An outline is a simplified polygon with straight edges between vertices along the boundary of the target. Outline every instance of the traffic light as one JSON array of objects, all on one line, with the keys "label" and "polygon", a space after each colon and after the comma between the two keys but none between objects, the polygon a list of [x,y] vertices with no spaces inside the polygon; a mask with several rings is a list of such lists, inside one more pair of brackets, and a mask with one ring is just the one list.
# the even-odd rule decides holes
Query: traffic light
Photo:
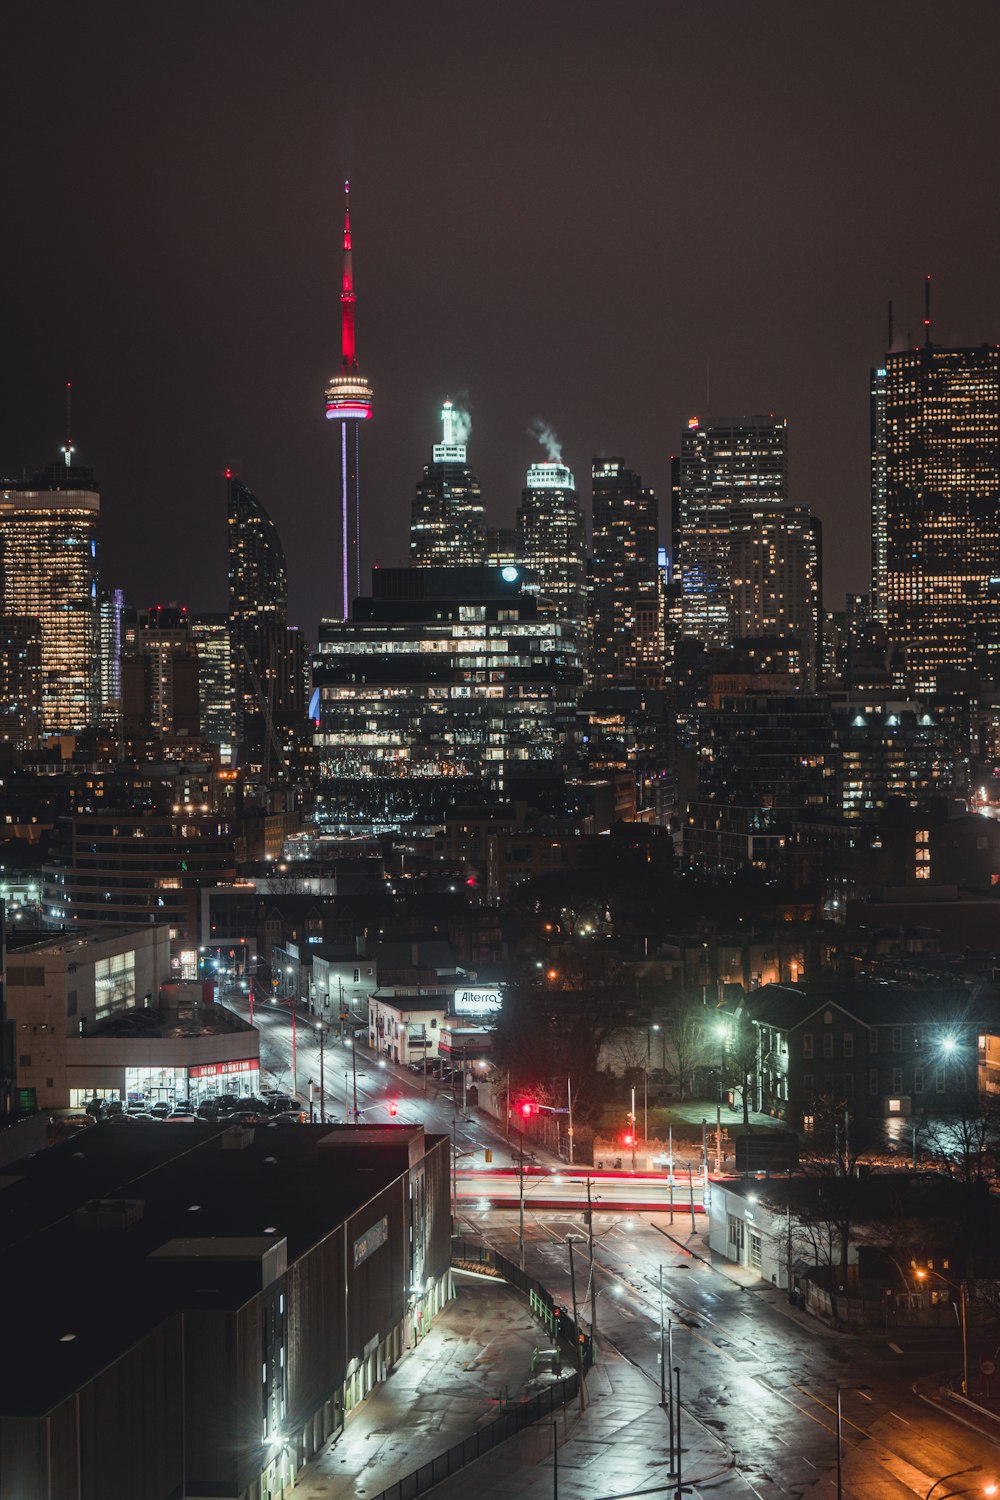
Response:
[{"label": "traffic light", "polygon": [[523,1101],[519,1106],[522,1116],[526,1119],[536,1112],[536,1107],[531,1101]]},{"label": "traffic light", "polygon": [[623,1144],[630,1147],[633,1143],[634,1137],[630,1131],[623,1134]]},{"label": "traffic light", "polygon": [[397,1115],[398,1105],[397,1100],[391,1100],[388,1106],[389,1114],[394,1117]]}]

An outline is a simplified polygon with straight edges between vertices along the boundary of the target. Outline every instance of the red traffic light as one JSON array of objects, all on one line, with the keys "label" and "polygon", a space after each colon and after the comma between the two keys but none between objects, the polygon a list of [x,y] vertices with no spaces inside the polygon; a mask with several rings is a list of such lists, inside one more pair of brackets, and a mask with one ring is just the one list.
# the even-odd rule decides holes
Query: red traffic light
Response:
[{"label": "red traffic light", "polygon": [[520,1108],[521,1114],[526,1118],[532,1115],[534,1112],[535,1107],[530,1101],[525,1101],[521,1103]]},{"label": "red traffic light", "polygon": [[626,1132],[623,1136],[623,1144],[627,1146],[632,1146],[634,1139],[633,1133]]},{"label": "red traffic light", "polygon": [[388,1108],[390,1116],[397,1116],[398,1105],[397,1101],[393,1100],[389,1102]]}]

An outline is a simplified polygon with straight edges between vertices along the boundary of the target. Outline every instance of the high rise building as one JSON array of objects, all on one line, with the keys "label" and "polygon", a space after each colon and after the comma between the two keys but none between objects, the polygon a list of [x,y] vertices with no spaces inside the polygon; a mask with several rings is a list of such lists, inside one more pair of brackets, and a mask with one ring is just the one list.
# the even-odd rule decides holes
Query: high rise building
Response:
[{"label": "high rise building", "polygon": [[191,632],[198,654],[199,711],[202,734],[207,741],[220,747],[225,760],[230,759],[235,739],[233,681],[229,624],[228,617],[220,613],[202,613],[191,617]]},{"label": "high rise building", "polygon": [[553,603],[559,617],[582,622],[586,619],[586,528],[572,473],[562,462],[545,461],[530,466],[517,515],[519,558],[524,568],[535,574],[539,594]]},{"label": "high rise building", "polygon": [[764,637],[785,641],[796,639],[801,649],[803,687],[813,691],[819,678],[822,644],[822,554],[820,522],[804,507],[755,505],[739,507],[731,517],[729,539],[732,638],[739,639]]},{"label": "high rise building", "polygon": [[554,776],[572,766],[577,736],[575,709],[582,675],[578,633],[570,622],[540,614],[536,597],[523,590],[520,569],[462,568],[376,569],[372,573],[373,595],[357,600],[351,621],[323,620],[314,664],[312,716],[319,722],[316,737],[323,777],[345,796],[352,785],[359,815],[387,817],[398,799],[409,797],[411,808],[429,804],[439,789],[454,797],[461,785],[495,794],[509,788],[511,777],[536,772]]},{"label": "high rise building", "polygon": [[886,496],[885,391],[886,369],[884,365],[871,370],[869,396],[871,452],[870,475],[871,499],[871,611],[873,619],[884,624],[886,620],[886,594],[888,550]]},{"label": "high rise building", "polygon": [[359,442],[360,424],[372,417],[373,390],[369,381],[360,373],[356,353],[354,307],[356,299],[353,284],[352,247],[349,207],[349,183],[345,183],[345,219],[342,260],[341,315],[341,373],[331,378],[326,391],[326,418],[339,424],[341,448],[338,543],[339,561],[337,582],[340,599],[340,616],[345,619],[349,617],[351,599],[360,593],[360,527]]},{"label": "high rise building", "polygon": [[622,458],[594,459],[592,472],[593,500],[592,560],[590,582],[590,681],[595,687],[630,683],[659,688],[663,678],[664,638],[662,600],[662,576],[658,564],[658,517],[656,495],[643,485],[640,475],[626,467]]},{"label": "high rise building", "polygon": [[483,563],[486,550],[484,511],[479,482],[467,463],[468,417],[447,399],[442,407],[442,441],[433,446],[431,463],[424,466],[422,479],[416,489],[411,511],[410,563],[414,567],[452,567]]},{"label": "high rise building", "polygon": [[98,636],[99,714],[101,725],[110,726],[118,722],[121,710],[121,676],[122,620],[126,605],[125,592],[120,589],[105,589],[100,592],[98,610]]},{"label": "high rise building", "polygon": [[74,734],[92,727],[97,723],[99,692],[98,651],[98,546],[100,507],[99,488],[91,469],[71,465],[72,447],[67,443],[64,463],[53,463],[32,480],[0,485],[0,615],[37,617],[41,630],[41,726],[43,734]]},{"label": "high rise building", "polygon": [[681,454],[673,460],[672,514],[675,579],[679,587],[680,633],[700,640],[706,646],[723,646],[732,638],[730,551],[731,523],[736,513],[749,507],[773,507],[787,502],[787,421],[772,414],[704,423],[693,417],[682,435]]},{"label": "high rise building", "polygon": [[[889,639],[902,658],[902,678],[909,689],[921,694],[937,690],[949,672],[972,667],[977,612],[992,579],[1000,573],[1000,350],[995,346],[948,349],[931,344],[928,312],[924,347],[889,352],[873,384],[873,603],[884,613]],[[883,472],[885,553],[884,578],[878,556]],[[884,434],[884,459],[879,452],[879,433]]]},{"label": "high rise building", "polygon": [[122,724],[131,731],[143,729],[162,739],[199,736],[198,656],[187,608],[175,605],[151,607],[126,614],[121,661]]},{"label": "high rise building", "polygon": [[284,552],[276,527],[261,502],[241,481],[227,474],[228,551],[229,555],[229,625],[237,762],[267,780],[277,771],[278,742],[274,726],[275,711],[282,706],[280,688],[288,676],[283,658],[288,649],[287,606],[287,576]]},{"label": "high rise building", "polygon": [[34,750],[38,747],[41,721],[41,630],[39,620],[33,617],[0,615],[0,742],[11,745],[18,750]]}]

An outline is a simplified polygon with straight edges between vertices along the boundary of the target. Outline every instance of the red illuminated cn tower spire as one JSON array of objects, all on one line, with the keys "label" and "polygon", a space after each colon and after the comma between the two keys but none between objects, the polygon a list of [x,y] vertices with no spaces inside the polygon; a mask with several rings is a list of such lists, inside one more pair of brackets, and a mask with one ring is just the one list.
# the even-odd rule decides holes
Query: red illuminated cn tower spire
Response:
[{"label": "red illuminated cn tower spire", "polygon": [[341,425],[341,462],[338,589],[341,618],[349,618],[352,597],[360,595],[360,512],[358,474],[359,423],[372,417],[373,391],[368,381],[359,373],[355,340],[355,307],[349,201],[349,183],[345,183],[345,211],[341,295],[341,374],[333,377],[326,390],[326,418]]}]

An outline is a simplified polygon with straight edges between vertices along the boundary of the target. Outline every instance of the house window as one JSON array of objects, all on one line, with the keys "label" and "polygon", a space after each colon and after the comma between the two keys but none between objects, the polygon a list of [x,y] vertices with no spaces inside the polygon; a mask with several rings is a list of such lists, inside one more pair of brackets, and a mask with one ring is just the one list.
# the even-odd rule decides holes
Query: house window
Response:
[{"label": "house window", "polygon": [[946,1074],[944,1068],[938,1068],[935,1073],[935,1088],[937,1093],[942,1095],[946,1090]]},{"label": "house window", "polygon": [[843,1092],[846,1097],[853,1097],[854,1093],[854,1074],[845,1074],[843,1080]]},{"label": "house window", "polygon": [[853,1058],[854,1054],[854,1038],[853,1033],[846,1033],[843,1037],[843,1054],[845,1058]]},{"label": "house window", "polygon": [[360,980],[360,968],[355,968],[353,972],[353,981],[356,985]]},{"label": "house window", "polygon": [[834,1054],[834,1038],[832,1034],[828,1032],[823,1034],[822,1043],[823,1058],[832,1058]]},{"label": "house window", "polygon": [[902,1088],[902,1068],[894,1068],[892,1071],[892,1088],[894,1092],[901,1092]]},{"label": "house window", "polygon": [[813,1058],[813,1037],[811,1033],[809,1034],[804,1034],[802,1039],[803,1053],[804,1058]]},{"label": "house window", "polygon": [[924,1090],[924,1070],[921,1068],[916,1068],[914,1072],[914,1094],[922,1094]]},{"label": "house window", "polygon": [[878,1050],[878,1034],[876,1030],[872,1030],[869,1035],[869,1050],[872,1055],[877,1054]]},{"label": "house window", "polygon": [[923,1042],[923,1033],[922,1028],[918,1027],[914,1029],[913,1043],[913,1047],[915,1051],[921,1050]]},{"label": "house window", "polygon": [[824,1093],[828,1096],[832,1096],[834,1092],[834,1075],[824,1075]]},{"label": "house window", "polygon": [[804,1074],[802,1079],[803,1087],[803,1091],[806,1098],[811,1098],[814,1087],[814,1076],[811,1074]]},{"label": "house window", "polygon": [[895,1052],[902,1052],[902,1032],[900,1027],[892,1027],[892,1050]]},{"label": "house window", "polygon": [[876,1096],[879,1091],[879,1075],[877,1069],[869,1069],[869,1096]]}]

